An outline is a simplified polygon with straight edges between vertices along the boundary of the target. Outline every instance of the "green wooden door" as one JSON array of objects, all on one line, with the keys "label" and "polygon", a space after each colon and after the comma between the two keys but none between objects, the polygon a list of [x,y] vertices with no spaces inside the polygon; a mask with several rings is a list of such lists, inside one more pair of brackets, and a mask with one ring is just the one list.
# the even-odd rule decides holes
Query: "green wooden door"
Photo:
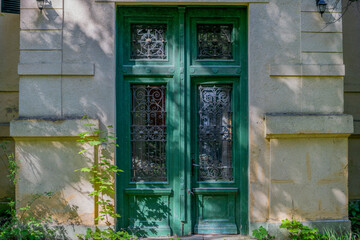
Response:
[{"label": "green wooden door", "polygon": [[139,236],[178,236],[196,234],[248,234],[248,176],[247,65],[246,8],[238,7],[193,7],[117,7],[117,131],[119,147],[116,153],[117,165],[125,171],[117,179],[116,207],[121,216],[117,221],[117,226]]}]

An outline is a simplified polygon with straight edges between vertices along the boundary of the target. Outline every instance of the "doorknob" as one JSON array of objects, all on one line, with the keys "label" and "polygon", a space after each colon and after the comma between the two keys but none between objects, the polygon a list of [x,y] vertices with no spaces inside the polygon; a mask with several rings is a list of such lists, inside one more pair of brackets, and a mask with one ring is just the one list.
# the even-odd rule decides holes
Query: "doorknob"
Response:
[{"label": "doorknob", "polygon": [[190,190],[192,189],[188,189],[187,193],[193,195],[195,194]]},{"label": "doorknob", "polygon": [[193,153],[191,153],[191,176],[194,176],[195,172],[194,166],[196,165],[195,162],[195,154]]}]

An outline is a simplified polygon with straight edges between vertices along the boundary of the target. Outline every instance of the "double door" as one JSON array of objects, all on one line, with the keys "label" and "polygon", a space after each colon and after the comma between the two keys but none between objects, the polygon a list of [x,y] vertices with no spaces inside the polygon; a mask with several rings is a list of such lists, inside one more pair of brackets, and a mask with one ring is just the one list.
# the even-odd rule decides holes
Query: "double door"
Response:
[{"label": "double door", "polygon": [[117,227],[127,229],[130,233],[140,236],[181,236],[195,234],[248,234],[248,172],[247,67],[246,8],[236,7],[180,7],[117,7],[117,131],[119,147],[116,154],[117,164],[124,172],[117,177],[116,208],[121,217],[117,221]]}]

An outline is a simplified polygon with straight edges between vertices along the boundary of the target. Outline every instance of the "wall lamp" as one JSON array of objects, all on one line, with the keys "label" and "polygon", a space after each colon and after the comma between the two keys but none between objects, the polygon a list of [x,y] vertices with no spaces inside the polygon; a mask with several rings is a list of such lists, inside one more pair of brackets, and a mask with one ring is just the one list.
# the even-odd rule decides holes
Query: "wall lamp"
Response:
[{"label": "wall lamp", "polygon": [[35,0],[37,1],[37,5],[40,10],[40,11],[44,8],[45,4],[45,0]]},{"label": "wall lamp", "polygon": [[328,4],[324,1],[326,0],[316,0],[317,7],[319,12],[321,15],[322,16],[326,9],[327,5]]}]

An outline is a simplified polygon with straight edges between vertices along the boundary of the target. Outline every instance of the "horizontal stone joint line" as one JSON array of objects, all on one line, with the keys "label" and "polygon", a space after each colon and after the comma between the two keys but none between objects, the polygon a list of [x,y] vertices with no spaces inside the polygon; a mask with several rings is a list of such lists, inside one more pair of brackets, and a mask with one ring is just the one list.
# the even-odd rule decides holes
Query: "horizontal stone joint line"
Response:
[{"label": "horizontal stone joint line", "polygon": [[24,31],[25,32],[29,31],[38,32],[55,31],[62,31],[62,28],[58,29],[20,29],[20,31]]},{"label": "horizontal stone joint line", "polygon": [[[54,10],[63,10],[63,8],[60,8],[56,7],[58,8],[44,7],[42,11],[46,11],[47,9]],[[28,9],[32,10],[36,10],[40,11],[39,8],[27,8],[23,7],[19,9],[22,10],[27,10]]]},{"label": "horizontal stone joint line", "polygon": [[303,50],[302,53],[344,53],[341,51],[342,52],[338,51],[309,51]]},{"label": "horizontal stone joint line", "polygon": [[331,114],[327,115],[319,114],[318,115],[304,114],[293,115],[287,114],[267,114],[265,117],[265,137],[270,139],[275,138],[284,138],[307,137],[347,137],[354,132],[353,116],[346,114]]},{"label": "horizontal stone joint line", "polygon": [[318,30],[320,31],[300,31],[303,33],[323,33],[327,34],[340,33],[344,33],[341,31],[324,31]]},{"label": "horizontal stone joint line", "polygon": [[45,28],[43,29],[39,28],[33,29],[21,28],[20,31],[25,32],[30,31],[34,31],[32,32],[36,31],[40,32],[53,31],[62,31],[62,28],[49,28],[45,29]]}]

